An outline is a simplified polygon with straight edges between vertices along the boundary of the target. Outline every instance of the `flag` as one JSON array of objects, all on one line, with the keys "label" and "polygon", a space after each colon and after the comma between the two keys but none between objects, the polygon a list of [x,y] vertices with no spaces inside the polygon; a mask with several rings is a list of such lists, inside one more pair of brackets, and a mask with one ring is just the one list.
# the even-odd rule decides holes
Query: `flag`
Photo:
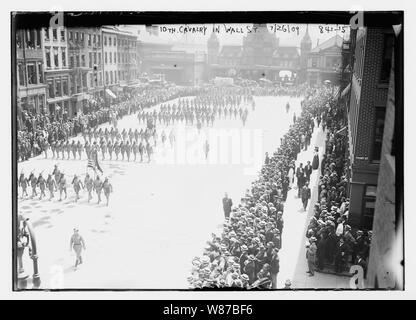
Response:
[{"label": "flag", "polygon": [[89,160],[88,158],[87,168],[91,168],[95,171],[97,168],[102,174],[103,172],[103,171],[100,166],[98,162],[98,155],[96,150],[92,150],[91,153]]}]

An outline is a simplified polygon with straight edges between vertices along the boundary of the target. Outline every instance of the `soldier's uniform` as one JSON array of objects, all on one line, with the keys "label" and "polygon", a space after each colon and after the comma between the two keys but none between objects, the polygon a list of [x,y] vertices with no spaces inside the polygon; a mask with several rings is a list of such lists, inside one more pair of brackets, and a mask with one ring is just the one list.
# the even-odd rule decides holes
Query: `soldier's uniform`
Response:
[{"label": "soldier's uniform", "polygon": [[103,140],[101,144],[102,160],[105,160],[105,155],[107,147],[105,142]]},{"label": "soldier's uniform", "polygon": [[120,144],[120,149],[122,157],[122,160],[124,160],[125,149],[125,145],[122,141]]},{"label": "soldier's uniform", "polygon": [[80,161],[81,160],[81,156],[83,147],[81,143],[80,142],[79,140],[77,144],[77,149],[79,157]]},{"label": "soldier's uniform", "polygon": [[19,179],[18,183],[19,185],[22,189],[22,197],[23,199],[24,195],[28,196],[27,191],[28,181],[26,177],[25,178],[23,173],[21,173]]},{"label": "soldier's uniform", "polygon": [[104,193],[106,197],[107,203],[106,203],[108,207],[109,201],[110,192],[111,194],[113,191],[112,185],[108,182],[108,178],[105,178],[105,180],[102,186],[102,187],[104,191]]},{"label": "soldier's uniform", "polygon": [[84,187],[81,181],[77,176],[78,175],[75,175],[72,182],[73,187],[76,194],[75,201],[76,203],[79,198],[79,192],[82,186],[83,189]]},{"label": "soldier's uniform", "polygon": [[75,141],[72,141],[71,148],[74,160],[76,159],[77,145],[76,146]]},{"label": "soldier's uniform", "polygon": [[86,188],[88,192],[88,203],[92,198],[92,193],[91,195],[94,186],[94,182],[92,178],[87,174],[84,180],[84,185]]},{"label": "soldier's uniform", "polygon": [[96,181],[95,179],[94,184],[94,188],[96,192],[98,197],[98,201],[97,203],[98,205],[101,201],[102,182],[101,181],[97,175]]},{"label": "soldier's uniform", "polygon": [[130,159],[131,150],[131,146],[128,140],[127,143],[125,145],[125,149],[127,156],[128,162]]},{"label": "soldier's uniform", "polygon": [[56,184],[54,179],[53,179],[51,174],[49,174],[46,183],[48,189],[50,194],[50,196],[49,200],[51,200],[54,196],[54,192],[56,189]]},{"label": "soldier's uniform", "polygon": [[58,183],[60,192],[60,200],[58,201],[62,201],[62,192],[65,192],[65,200],[67,197],[66,180],[66,179],[63,173],[61,173],[61,176]]},{"label": "soldier's uniform", "polygon": [[46,182],[42,175],[43,174],[40,174],[37,180],[37,185],[39,185],[40,189],[40,198],[39,198],[41,201],[43,195],[44,196],[46,197],[45,190],[46,186]]},{"label": "soldier's uniform", "polygon": [[52,158],[55,158],[56,144],[55,140],[54,142],[53,140],[51,144]]},{"label": "soldier's uniform", "polygon": [[65,149],[67,153],[67,159],[69,160],[70,158],[71,146],[68,140],[65,145]]}]

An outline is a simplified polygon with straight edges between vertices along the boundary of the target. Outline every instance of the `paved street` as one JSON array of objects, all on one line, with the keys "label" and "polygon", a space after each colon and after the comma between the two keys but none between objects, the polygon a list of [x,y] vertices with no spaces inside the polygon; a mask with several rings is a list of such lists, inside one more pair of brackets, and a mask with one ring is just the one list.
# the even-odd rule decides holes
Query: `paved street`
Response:
[{"label": "paved street", "polygon": [[[87,203],[86,192],[82,191],[82,198],[75,204],[72,187],[68,187],[68,199],[61,202],[35,199],[19,201],[19,212],[30,219],[35,227],[38,244],[39,263],[43,288],[187,288],[186,278],[190,272],[192,258],[200,254],[211,233],[217,231],[223,220],[221,199],[226,191],[236,204],[255,178],[262,162],[248,166],[242,163],[208,164],[201,159],[201,164],[162,164],[163,152],[172,152],[170,145],[162,146],[159,142],[156,152],[156,158],[150,163],[119,161],[100,161],[105,176],[110,178],[114,191],[108,207],[103,204],[97,205],[95,196],[91,203]],[[281,97],[257,97],[255,111],[250,110],[245,129],[259,129],[258,124],[262,124],[262,157],[267,150],[270,154],[279,146],[281,136],[288,131],[294,112],[300,111],[300,99]],[[86,170],[87,160],[61,160],[43,159],[43,155],[19,164],[19,173],[22,168],[27,175],[34,169],[36,174],[43,170],[45,174],[51,172],[56,162],[65,173],[69,184],[72,180],[73,174],[78,173],[83,180]],[[86,242],[87,249],[84,253],[84,263],[77,271],[73,271],[74,253],[69,253],[69,240],[75,225]],[[214,129],[242,128],[241,119],[215,120]],[[140,127],[135,114],[119,120],[119,128]],[[283,110],[287,101],[293,106],[288,114]],[[191,130],[190,140],[198,138],[197,130]],[[287,221],[284,234],[292,233]],[[30,266],[29,257],[25,256],[25,266]],[[179,130],[185,125],[179,124],[174,129]],[[295,233],[299,225],[293,224]],[[290,211],[285,209],[287,219]],[[206,133],[212,128],[203,128]],[[257,165],[255,170],[246,170]],[[28,274],[31,269],[26,267]]]}]

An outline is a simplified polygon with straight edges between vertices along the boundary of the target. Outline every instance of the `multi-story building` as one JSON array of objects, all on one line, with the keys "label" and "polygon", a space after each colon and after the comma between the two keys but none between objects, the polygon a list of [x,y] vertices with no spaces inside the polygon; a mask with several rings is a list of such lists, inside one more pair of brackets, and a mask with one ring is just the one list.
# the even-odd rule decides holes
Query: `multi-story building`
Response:
[{"label": "multi-story building", "polygon": [[303,44],[304,51],[307,55],[306,74],[306,80],[311,86],[321,84],[328,80],[335,85],[339,85],[339,77],[341,70],[342,51],[343,37],[336,35],[322,43],[308,51],[309,45],[308,37],[304,38],[305,42]]},{"label": "multi-story building", "polygon": [[42,34],[40,29],[34,29],[30,30],[16,30],[16,41],[17,91],[17,106],[18,104],[17,114],[19,122],[19,128],[22,128],[21,117],[22,110],[30,114],[47,113],[48,111],[46,107],[46,89],[47,87],[45,83],[44,72],[42,44]]},{"label": "multi-story building", "polygon": [[102,52],[103,56],[103,82],[105,90],[105,101],[111,101],[117,98],[118,91],[123,90],[119,87],[120,79],[118,74],[118,70],[119,72],[117,61],[118,61],[117,52],[118,54],[117,45],[117,38],[118,30],[114,27],[108,26],[101,29],[102,34],[103,48]]},{"label": "multi-story building", "polygon": [[378,188],[378,178],[380,167],[380,161],[382,157],[382,145],[386,114],[386,110],[394,36],[393,31],[389,29],[373,28],[360,28],[356,34],[354,58],[355,62],[352,73],[351,89],[348,115],[351,171],[350,194],[350,210],[349,217],[350,223],[364,229],[372,228]]},{"label": "multi-story building", "polygon": [[247,79],[258,80],[262,78],[270,80],[281,80],[281,71],[290,71],[291,75],[289,79],[293,81],[299,70],[300,55],[296,46],[283,46],[279,45],[279,39],[272,33],[268,29],[266,24],[257,24],[252,27],[257,30],[244,36],[242,45],[225,45],[220,48],[219,42],[215,33],[212,33],[207,43],[208,61],[208,73],[211,78],[216,76],[235,77],[241,77]]},{"label": "multi-story building", "polygon": [[118,30],[117,35],[117,54],[116,58],[118,70],[117,73],[120,85],[123,88],[127,88],[137,83],[138,74],[137,51],[137,37],[130,32]]},{"label": "multi-story building", "polygon": [[47,109],[50,115],[56,119],[63,118],[67,118],[72,112],[70,109],[70,102],[71,96],[69,88],[70,84],[70,72],[68,60],[68,53],[67,32],[65,27],[60,26],[56,28],[45,28],[41,31],[43,42],[42,40],[45,81],[48,87],[47,94]]}]

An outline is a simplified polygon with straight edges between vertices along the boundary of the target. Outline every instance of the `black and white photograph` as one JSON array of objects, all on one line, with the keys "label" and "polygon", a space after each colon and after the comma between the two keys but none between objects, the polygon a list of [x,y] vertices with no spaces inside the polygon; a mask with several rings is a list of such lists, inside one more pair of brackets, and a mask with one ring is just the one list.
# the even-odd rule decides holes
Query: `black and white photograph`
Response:
[{"label": "black and white photograph", "polygon": [[12,226],[12,249],[2,258],[12,264],[13,292],[81,290],[157,290],[202,291],[405,290],[404,272],[403,133],[404,32],[402,11],[239,12],[173,13],[128,12],[118,11],[19,11],[11,12],[11,78]]}]

